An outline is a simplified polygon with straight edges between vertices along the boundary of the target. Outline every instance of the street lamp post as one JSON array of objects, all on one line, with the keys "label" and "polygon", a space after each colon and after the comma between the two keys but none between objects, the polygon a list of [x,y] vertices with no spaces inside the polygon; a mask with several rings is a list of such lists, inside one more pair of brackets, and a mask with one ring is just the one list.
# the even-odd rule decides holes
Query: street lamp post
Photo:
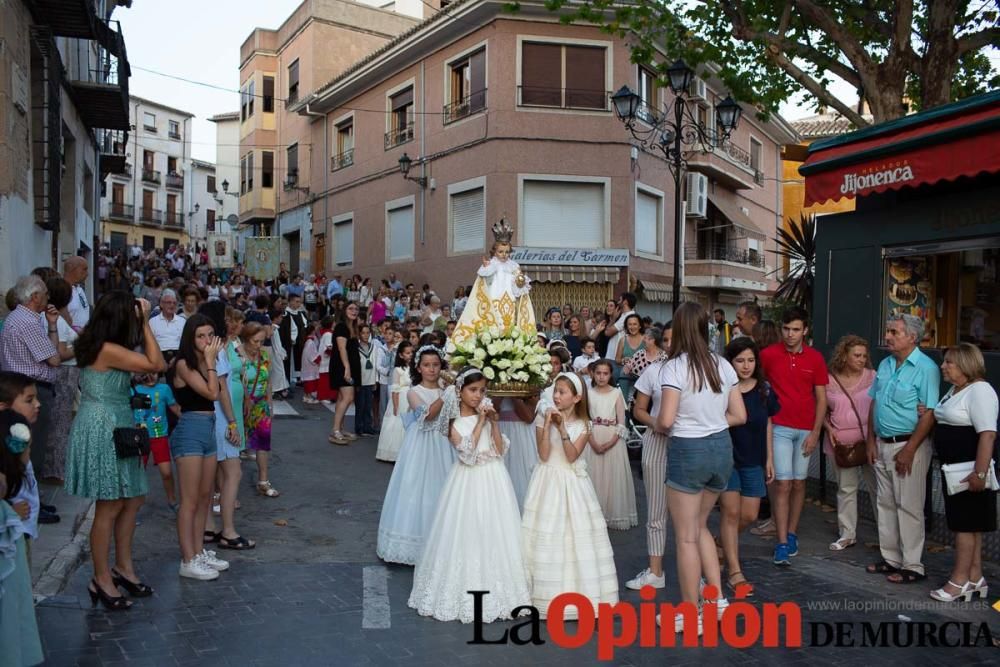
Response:
[{"label": "street lamp post", "polygon": [[687,99],[688,91],[694,72],[683,60],[677,60],[667,70],[668,83],[674,95],[673,104],[661,113],[645,106],[640,96],[627,86],[622,86],[611,98],[618,117],[643,149],[657,149],[663,153],[674,180],[674,272],[672,286],[673,307],[675,311],[680,302],[681,280],[681,239],[683,226],[682,195],[683,177],[688,165],[688,155],[695,150],[706,153],[725,144],[738,124],[741,116],[741,107],[729,96],[715,106],[717,122],[714,130],[700,123],[690,107]]}]

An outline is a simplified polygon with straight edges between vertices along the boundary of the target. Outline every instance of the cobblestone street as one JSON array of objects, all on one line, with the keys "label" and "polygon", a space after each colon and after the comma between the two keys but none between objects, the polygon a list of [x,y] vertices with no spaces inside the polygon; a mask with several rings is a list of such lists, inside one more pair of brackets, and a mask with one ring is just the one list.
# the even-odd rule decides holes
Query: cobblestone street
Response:
[{"label": "cobblestone street", "polygon": [[[325,444],[330,415],[326,409],[293,402],[296,415],[276,420],[273,483],[283,494],[275,500],[253,495],[254,465],[247,462],[237,529],[259,543],[249,552],[218,551],[233,564],[216,582],[180,580],[174,526],[158,480],[151,476],[151,492],[136,539],[139,571],[157,593],[123,614],[91,609],[85,590],[91,574],[89,559],[76,569],[61,592],[40,602],[38,614],[48,665],[425,665],[598,665],[596,639],[575,651],[555,646],[542,625],[543,645],[469,645],[474,627],[422,618],[406,606],[413,568],[383,565],[374,557],[378,515],[392,466],[374,461],[375,442],[369,438],[344,449]],[[809,505],[801,532],[801,553],[789,568],[779,569],[770,564],[771,543],[762,538],[743,537],[744,573],[756,586],[755,607],[769,601],[795,601],[802,607],[803,647],[768,649],[758,643],[750,648],[622,648],[615,653],[612,665],[697,664],[873,664],[996,664],[997,650],[981,647],[939,649],[912,647],[855,649],[812,646],[811,623],[853,622],[853,640],[862,644],[862,622],[970,622],[974,639],[982,622],[1000,639],[1000,614],[984,603],[946,605],[931,601],[926,592],[947,577],[951,550],[927,553],[929,582],[900,588],[863,572],[862,565],[875,559],[877,551],[864,545],[835,555],[825,547],[835,533],[835,514]],[[611,533],[623,600],[638,604],[639,596],[622,585],[645,564],[644,529]],[[668,542],[667,587],[656,599],[666,603],[678,599],[672,544]],[[485,639],[498,639],[511,623],[486,625]],[[1000,567],[988,564],[987,579],[1000,582]],[[870,543],[875,537],[872,525],[864,526],[860,536]],[[882,606],[865,611],[857,606],[866,601]],[[951,641],[961,639],[961,629],[950,630]],[[828,641],[822,628],[818,643]]]}]

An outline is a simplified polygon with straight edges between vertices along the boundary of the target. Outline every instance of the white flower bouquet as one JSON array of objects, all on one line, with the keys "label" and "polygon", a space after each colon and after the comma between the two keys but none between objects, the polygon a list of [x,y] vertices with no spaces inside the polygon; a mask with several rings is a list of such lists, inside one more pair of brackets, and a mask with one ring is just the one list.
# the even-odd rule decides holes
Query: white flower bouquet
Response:
[{"label": "white flower bouquet", "polygon": [[449,363],[454,369],[470,366],[480,369],[488,381],[490,394],[497,396],[527,396],[537,393],[547,384],[551,370],[548,351],[539,345],[535,335],[517,329],[505,330],[495,326],[482,328],[453,350]]}]

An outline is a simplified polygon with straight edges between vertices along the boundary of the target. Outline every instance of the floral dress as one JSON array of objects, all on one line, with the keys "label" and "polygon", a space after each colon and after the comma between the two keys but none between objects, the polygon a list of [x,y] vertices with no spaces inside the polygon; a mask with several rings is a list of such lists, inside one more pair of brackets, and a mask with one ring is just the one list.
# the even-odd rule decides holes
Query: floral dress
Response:
[{"label": "floral dress", "polygon": [[245,359],[244,364],[244,380],[245,384],[244,401],[244,418],[246,433],[246,444],[249,449],[263,451],[271,451],[271,430],[272,410],[269,398],[269,389],[271,361],[266,351],[261,348],[259,360]]}]

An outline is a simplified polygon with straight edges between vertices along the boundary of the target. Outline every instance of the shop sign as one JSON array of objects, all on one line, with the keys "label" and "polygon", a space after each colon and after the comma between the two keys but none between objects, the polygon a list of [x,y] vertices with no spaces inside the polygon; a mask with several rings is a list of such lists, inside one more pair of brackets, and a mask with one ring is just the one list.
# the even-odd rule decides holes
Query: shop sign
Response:
[{"label": "shop sign", "polygon": [[914,173],[908,162],[895,162],[865,169],[858,173],[844,173],[843,182],[840,188],[841,195],[855,196],[863,190],[896,184],[903,184],[914,179]]},{"label": "shop sign", "polygon": [[511,257],[515,261],[522,265],[578,266],[601,267],[629,267],[629,249],[583,249],[561,248],[515,247]]}]

